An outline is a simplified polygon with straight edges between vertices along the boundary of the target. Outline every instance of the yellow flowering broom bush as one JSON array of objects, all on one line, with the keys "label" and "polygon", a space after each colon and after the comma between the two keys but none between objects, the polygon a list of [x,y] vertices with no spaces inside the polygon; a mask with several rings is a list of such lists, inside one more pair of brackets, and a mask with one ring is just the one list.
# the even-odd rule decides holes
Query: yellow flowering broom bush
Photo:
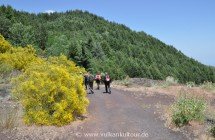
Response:
[{"label": "yellow flowering broom bush", "polygon": [[[86,92],[83,87],[82,80],[83,79],[80,73],[72,73],[72,66],[76,71],[77,67],[75,65],[71,65],[71,71],[68,70],[64,65],[60,66],[55,64],[51,64],[49,61],[39,65],[35,65],[27,69],[24,73],[14,80],[15,87],[13,91],[14,95],[21,100],[23,105],[25,109],[25,114],[24,121],[28,124],[34,123],[44,125],[62,125],[67,124],[75,119],[75,117],[81,115],[86,112],[86,108],[89,102],[86,96]],[[60,61],[60,57],[58,60]]]},{"label": "yellow flowering broom bush", "polygon": [[0,33],[0,53],[4,53],[8,50],[12,48],[11,44],[7,41],[6,41],[2,35]]},{"label": "yellow flowering broom bush", "polygon": [[89,102],[86,96],[86,92],[83,85],[83,80],[82,73],[85,72],[84,68],[77,67],[74,62],[70,61],[64,56],[62,55],[58,57],[49,57],[48,59],[42,58],[37,57],[33,48],[29,46],[24,48],[11,46],[7,48],[1,44],[7,44],[3,37],[0,36],[0,46],[1,50],[0,57],[0,62],[10,65],[15,69],[21,70],[23,72],[18,77],[14,78],[12,82],[13,88],[12,92],[14,97],[22,103],[24,112],[24,119],[25,123],[29,124],[50,125],[56,125],[60,126],[69,123],[79,116],[86,112],[86,109],[89,103]]},{"label": "yellow flowering broom bush", "polygon": [[37,57],[35,53],[36,52],[34,48],[32,46],[22,47],[13,47],[10,43],[5,40],[3,36],[0,35],[0,63],[3,64],[3,63],[9,65],[15,69],[19,70],[23,70],[32,62],[41,60]]}]

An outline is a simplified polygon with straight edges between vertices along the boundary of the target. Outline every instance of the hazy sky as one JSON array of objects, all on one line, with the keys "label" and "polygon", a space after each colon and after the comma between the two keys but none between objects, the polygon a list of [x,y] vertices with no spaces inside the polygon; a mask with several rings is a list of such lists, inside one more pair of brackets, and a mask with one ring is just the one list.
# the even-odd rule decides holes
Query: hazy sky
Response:
[{"label": "hazy sky", "polygon": [[215,0],[37,0],[33,1],[27,0],[1,0],[0,5],[4,4],[5,5],[9,4],[16,9],[35,13],[49,11],[47,10],[60,11],[72,10],[77,9],[86,10],[97,15],[101,16],[110,21],[114,21],[125,25],[136,31],[144,31],[149,34],[159,39],[167,44],[172,45],[179,50],[180,50],[185,54],[205,64],[215,66]]}]

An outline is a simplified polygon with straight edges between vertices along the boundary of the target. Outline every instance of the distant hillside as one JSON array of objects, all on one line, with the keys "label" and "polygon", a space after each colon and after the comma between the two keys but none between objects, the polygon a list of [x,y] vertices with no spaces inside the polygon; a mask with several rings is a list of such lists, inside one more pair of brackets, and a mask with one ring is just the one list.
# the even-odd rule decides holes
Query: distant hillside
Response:
[{"label": "distant hillside", "polygon": [[15,45],[20,45],[24,46],[28,44],[32,44],[37,49],[39,54],[44,56],[55,55],[59,55],[63,53],[76,63],[95,73],[96,71],[109,72],[116,79],[124,78],[127,74],[131,77],[141,77],[155,79],[164,79],[168,76],[172,76],[176,78],[181,82],[192,81],[199,83],[206,81],[211,81],[215,82],[215,72],[214,68],[202,64],[186,56],[181,52],[174,48],[149,35],[144,32],[136,32],[123,25],[108,21],[101,17],[85,12],[78,10],[72,11],[68,11],[64,13],[58,13],[46,14],[48,13],[33,14],[18,11],[9,6],[0,6],[0,32],[5,38],[9,40]]}]

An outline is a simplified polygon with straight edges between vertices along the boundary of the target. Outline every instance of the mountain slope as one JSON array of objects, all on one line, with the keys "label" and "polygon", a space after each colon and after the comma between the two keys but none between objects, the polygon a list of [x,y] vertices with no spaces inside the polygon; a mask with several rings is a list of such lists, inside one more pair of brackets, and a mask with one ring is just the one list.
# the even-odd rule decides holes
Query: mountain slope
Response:
[{"label": "mountain slope", "polygon": [[17,11],[9,6],[0,6],[0,32],[5,38],[10,40],[15,45],[20,45],[24,46],[31,43],[37,49],[40,54],[44,56],[65,54],[79,65],[84,66],[85,68],[94,72],[100,71],[105,72],[109,72],[116,79],[122,78],[128,75],[131,77],[144,77],[154,79],[164,79],[168,76],[172,76],[176,78],[181,82],[192,81],[199,83],[206,81],[210,81],[215,82],[215,72],[214,68],[202,64],[186,56],[178,50],[143,32],[136,32],[123,25],[108,21],[102,18],[92,14],[78,10],[61,13],[45,14],[47,13],[33,14]]}]

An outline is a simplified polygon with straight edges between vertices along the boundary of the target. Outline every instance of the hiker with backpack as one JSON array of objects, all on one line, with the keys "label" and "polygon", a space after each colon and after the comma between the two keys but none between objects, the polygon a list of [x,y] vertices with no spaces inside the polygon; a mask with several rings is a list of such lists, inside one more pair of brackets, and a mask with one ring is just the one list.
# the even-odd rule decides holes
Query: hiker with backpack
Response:
[{"label": "hiker with backpack", "polygon": [[95,77],[95,80],[97,84],[97,90],[101,89],[100,88],[101,76],[102,75],[98,72]]},{"label": "hiker with backpack", "polygon": [[89,76],[87,72],[84,76],[84,82],[85,88],[87,91],[87,88],[89,84]]},{"label": "hiker with backpack", "polygon": [[93,94],[94,93],[93,89],[94,77],[89,71],[88,76],[89,76],[88,81],[89,86],[90,94]]},{"label": "hiker with backpack", "polygon": [[111,83],[111,79],[109,74],[107,73],[106,73],[104,78],[105,90],[106,92],[103,93],[107,93],[111,94],[110,83]]}]

